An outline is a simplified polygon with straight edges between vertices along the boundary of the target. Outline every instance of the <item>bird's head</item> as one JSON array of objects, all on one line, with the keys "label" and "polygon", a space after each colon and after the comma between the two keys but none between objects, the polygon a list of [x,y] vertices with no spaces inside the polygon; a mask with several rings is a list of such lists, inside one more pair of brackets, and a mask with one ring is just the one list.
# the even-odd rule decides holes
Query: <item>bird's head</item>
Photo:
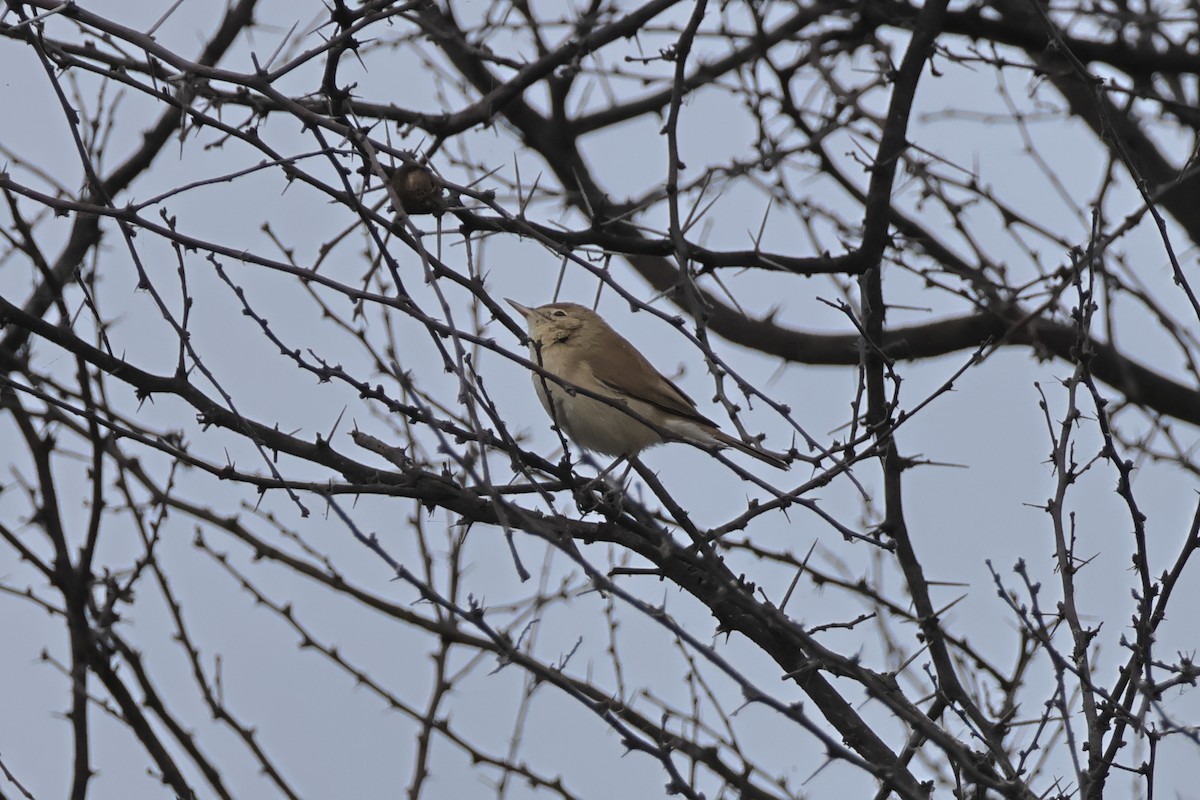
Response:
[{"label": "bird's head", "polygon": [[607,329],[607,325],[596,313],[581,305],[569,302],[553,303],[533,308],[526,307],[508,298],[508,303],[514,307],[526,321],[530,338],[535,342],[545,345],[564,342],[570,339],[597,333]]}]

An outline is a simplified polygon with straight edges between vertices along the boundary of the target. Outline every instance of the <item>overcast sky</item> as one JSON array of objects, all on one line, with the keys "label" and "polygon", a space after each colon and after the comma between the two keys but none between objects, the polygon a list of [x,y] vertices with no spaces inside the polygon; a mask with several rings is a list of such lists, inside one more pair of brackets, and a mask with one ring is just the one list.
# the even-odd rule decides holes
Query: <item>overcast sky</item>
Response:
[{"label": "overcast sky", "polygon": [[[997,596],[987,561],[1016,586],[1011,567],[1024,557],[1034,579],[1057,589],[1049,517],[1039,508],[1055,489],[1039,383],[1056,424],[1067,407],[1061,382],[1072,366],[1011,347],[966,373],[899,431],[901,450],[936,463],[905,476],[908,522],[939,604],[959,600],[943,621],[989,656],[1009,654],[1018,635],[1011,612]],[[207,666],[220,671],[224,697],[305,797],[400,795],[412,775],[414,724],[312,649],[298,649],[299,635],[194,543],[197,521],[174,512],[164,524],[160,554]],[[201,253],[185,253],[194,346],[243,414],[310,437],[336,429],[334,444],[357,459],[386,465],[348,440],[354,427],[393,442],[396,430],[350,387],[297,370],[246,316]],[[548,688],[522,710],[520,670],[456,656],[451,668],[464,671],[447,714],[487,753],[507,754],[515,721],[525,713],[522,759],[584,797],[651,797],[668,780],[653,759],[630,753],[597,717]],[[0,594],[0,757],[38,800],[64,793],[70,760],[69,690],[58,668],[69,655],[62,624],[19,598]],[[1026,157],[1014,126],[972,123],[946,109],[1005,114],[991,71],[948,68],[921,83],[909,139],[937,143],[939,156],[975,170],[997,195],[1082,246],[1088,227]],[[614,690],[607,597],[589,591],[573,566],[526,536],[515,541],[535,580],[522,584],[499,531],[474,530],[466,543],[470,591],[490,607],[521,606],[536,590],[566,581],[573,597],[536,613],[534,652]],[[291,604],[304,627],[390,690],[420,707],[432,681],[429,641],[382,615],[375,617],[201,525],[205,540],[274,603]],[[270,169],[179,194],[160,204],[188,234],[279,259],[263,223],[306,265],[354,219],[350,212]],[[258,494],[194,471],[177,476],[181,494],[245,523],[290,552],[303,552],[263,517],[270,512],[362,588],[405,606],[420,599],[311,495],[308,519],[282,494]],[[34,166],[72,191],[81,185],[81,169],[64,115],[30,47],[0,41],[0,138],[7,169],[27,181]],[[1092,618],[1107,620],[1098,673],[1108,680],[1126,656],[1114,643],[1133,610],[1128,524],[1110,467],[1098,465],[1070,495],[1083,551],[1093,554],[1078,600]],[[172,706],[241,797],[271,796],[274,790],[227,729],[209,720],[164,604],[147,581],[126,622]],[[856,384],[855,369],[786,365],[714,338],[713,349],[745,377],[786,404],[811,436],[828,443],[848,420]],[[283,341],[365,376],[372,365],[294,279],[226,259],[226,270]],[[146,370],[170,374],[178,344],[138,281],[125,246],[108,224],[98,290],[115,352]],[[535,305],[559,299],[594,304],[596,278],[574,266],[560,279],[562,259],[530,240],[501,235],[473,245],[470,256],[492,295]],[[861,796],[874,782],[845,764],[819,771],[824,754],[766,708],[751,705],[729,720],[746,749],[812,797]],[[645,454],[645,461],[694,518],[706,525],[726,520],[761,492],[694,447],[674,443]],[[697,401],[701,411],[730,429],[700,354],[672,325],[631,308],[606,288],[597,309]],[[654,621],[617,607],[624,691],[688,708],[688,664]],[[849,332],[847,317],[821,301],[843,297],[831,279],[738,275],[737,300],[746,308],[808,331]],[[745,149],[754,132],[750,118],[728,93],[708,89],[688,98],[680,131],[686,178]],[[666,140],[647,120],[583,141],[612,197],[640,196],[665,174]],[[749,533],[763,549],[803,554],[815,543],[822,565],[840,564],[849,578],[887,571],[876,549],[846,542],[817,516],[798,508],[756,523]],[[169,147],[118,204],[252,166],[262,158],[236,141],[206,149],[219,135],[204,129]],[[1140,462],[1135,485],[1161,571],[1188,529],[1195,502],[1195,478],[1167,466]],[[668,611],[785,703],[804,699],[767,658],[737,638],[716,637],[708,611],[667,585],[648,578],[630,588]],[[93,797],[159,798],[169,793],[147,770],[145,752],[124,726],[96,712]],[[439,109],[438,87],[411,53],[381,49],[342,67],[362,98],[414,108]],[[528,449],[556,458],[558,442],[521,366],[483,349],[476,365],[511,432],[529,435]],[[456,521],[443,511],[420,515],[409,501],[366,497],[341,501],[363,531],[376,532],[398,561],[420,562],[415,515],[446,554]],[[1057,121],[1031,126],[1040,155],[1051,160],[1072,202],[1085,205],[1103,179],[1104,156],[1083,129]],[[126,386],[115,402],[150,426],[183,429],[198,455],[265,473],[267,465],[243,440],[195,425],[193,410],[166,396],[140,406]],[[498,171],[489,188],[549,173],[503,125],[470,133],[461,156]],[[707,213],[706,245],[745,248],[768,210],[768,197],[739,182]],[[303,32],[324,14],[321,3],[263,2],[253,41],[241,40],[222,65],[249,73],[251,53],[270,54],[296,21]],[[37,540],[16,475],[29,473],[28,457],[8,416],[0,418],[0,519]],[[449,405],[458,391],[423,327],[393,318],[403,348],[396,359]],[[446,746],[436,749],[429,797],[489,796],[496,774]],[[217,4],[185,0],[154,37],[190,57],[215,24]],[[935,308],[917,276],[888,275],[893,325],[964,311],[940,294]],[[858,476],[876,498],[867,510],[850,481],[837,481],[815,495],[835,518],[869,529],[881,507],[877,473],[863,468]],[[102,168],[118,164],[161,110],[142,96],[121,97]],[[902,407],[913,409],[970,360],[970,353],[903,365]],[[1159,750],[1158,797],[1191,796],[1196,748],[1174,736]],[[1170,265],[1151,225],[1123,240],[1146,283],[1167,286]],[[844,596],[803,583],[787,609],[799,622],[849,618]],[[177,308],[176,255],[167,242],[142,235],[136,243],[145,265]],[[1127,351],[1169,372],[1153,322],[1130,312],[1121,330]],[[813,252],[797,221],[775,208],[763,228],[762,248],[803,255]],[[368,269],[361,233],[322,264],[322,273],[354,285]],[[422,219],[427,245],[465,272],[468,255],[454,224]],[[792,571],[735,553],[734,565],[776,599],[792,581]],[[127,568],[142,553],[139,538],[110,522],[98,563]],[[281,116],[261,129],[273,148],[287,154],[310,153],[315,143],[294,121]],[[145,31],[169,3],[114,2],[83,5]],[[742,421],[777,451],[793,443],[787,424],[760,403]],[[0,583],[53,598],[37,573],[0,548]],[[829,634],[829,644],[875,664],[884,656],[867,626]],[[35,279],[26,262],[10,257],[0,264],[0,292],[20,304]],[[429,313],[442,313],[413,253],[393,242],[413,294]],[[86,454],[59,479],[82,494],[62,501],[73,525],[86,526]],[[1036,270],[999,224],[987,245],[1019,276]],[[1194,620],[1166,623],[1159,653],[1195,652]],[[823,206],[850,208],[846,197],[821,181],[795,181]],[[295,96],[317,91],[319,61],[276,87]],[[1032,111],[1053,90],[1016,80],[1010,89]],[[610,269],[643,301],[655,294],[619,260]],[[316,481],[334,477],[285,458],[287,475]],[[624,562],[627,555],[593,544],[585,550],[594,563]],[[445,290],[461,327],[474,311],[453,287]],[[1195,693],[1175,693],[1179,719],[1196,718]],[[516,352],[522,346],[506,327],[492,323],[486,332]],[[711,689],[736,709],[738,688],[718,677]],[[570,226],[580,221],[534,205],[530,216]],[[40,227],[48,249],[71,220],[50,221]],[[900,202],[913,203],[918,188],[903,174],[896,179]],[[455,183],[471,179],[447,158],[435,163]],[[1115,797],[1141,784],[1120,773],[1109,784]],[[83,78],[78,98],[95,108],[96,83]],[[733,453],[732,460],[773,480],[769,467]],[[164,455],[139,452],[150,470],[167,471]],[[1041,268],[1066,263],[1067,253],[1043,250]],[[546,797],[514,780],[507,797]],[[1099,446],[1094,427],[1080,432],[1080,451]],[[1131,185],[1118,195],[1132,212],[1140,201]],[[1049,670],[1043,688],[1032,682],[1029,697],[1051,696]],[[848,136],[830,148],[841,153],[863,144]],[[74,33],[64,20],[51,20],[50,35]],[[349,303],[332,296],[333,310],[350,318]],[[800,484],[810,473],[798,464],[787,480]],[[643,70],[668,75],[672,65],[656,61]],[[844,247],[829,231],[824,246],[837,253]],[[312,158],[301,163],[324,174],[329,166]],[[1193,444],[1196,431],[1180,424],[1180,438]],[[666,219],[651,214],[641,222],[662,229]],[[241,121],[241,109],[226,108],[226,121]],[[43,364],[55,348],[37,341]],[[498,482],[512,477],[497,457]],[[883,585],[902,597],[894,575]],[[65,354],[55,369],[75,369]],[[1177,598],[1177,611],[1200,600]],[[578,515],[567,499],[557,510]]]}]

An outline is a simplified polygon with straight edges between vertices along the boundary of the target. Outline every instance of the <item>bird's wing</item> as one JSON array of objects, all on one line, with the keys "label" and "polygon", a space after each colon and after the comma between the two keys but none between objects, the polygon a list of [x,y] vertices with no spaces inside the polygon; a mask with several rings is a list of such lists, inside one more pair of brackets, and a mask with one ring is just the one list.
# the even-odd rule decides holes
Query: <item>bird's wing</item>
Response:
[{"label": "bird's wing", "polygon": [[597,381],[618,397],[625,396],[638,400],[665,411],[705,425],[716,427],[714,423],[699,413],[693,400],[671,381],[656,370],[627,340],[617,335],[619,342],[602,355],[588,359],[586,365]]}]

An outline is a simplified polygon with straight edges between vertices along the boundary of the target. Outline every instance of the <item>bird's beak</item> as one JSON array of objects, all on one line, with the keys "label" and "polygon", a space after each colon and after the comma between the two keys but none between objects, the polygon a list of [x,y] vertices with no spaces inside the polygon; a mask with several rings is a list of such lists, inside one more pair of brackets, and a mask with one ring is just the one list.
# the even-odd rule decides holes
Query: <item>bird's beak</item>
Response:
[{"label": "bird's beak", "polygon": [[531,321],[538,315],[536,310],[527,307],[511,299],[505,298],[506,302],[508,303],[518,311],[527,322]]}]

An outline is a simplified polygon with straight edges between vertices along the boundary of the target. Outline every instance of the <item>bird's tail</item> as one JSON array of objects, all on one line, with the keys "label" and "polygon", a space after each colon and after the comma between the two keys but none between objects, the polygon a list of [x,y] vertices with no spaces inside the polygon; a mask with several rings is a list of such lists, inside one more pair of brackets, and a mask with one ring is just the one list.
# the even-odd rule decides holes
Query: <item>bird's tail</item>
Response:
[{"label": "bird's tail", "polygon": [[713,438],[721,444],[738,450],[781,470],[788,470],[790,465],[783,455],[753,447],[738,439],[730,436],[719,429],[715,429],[712,433]]}]

